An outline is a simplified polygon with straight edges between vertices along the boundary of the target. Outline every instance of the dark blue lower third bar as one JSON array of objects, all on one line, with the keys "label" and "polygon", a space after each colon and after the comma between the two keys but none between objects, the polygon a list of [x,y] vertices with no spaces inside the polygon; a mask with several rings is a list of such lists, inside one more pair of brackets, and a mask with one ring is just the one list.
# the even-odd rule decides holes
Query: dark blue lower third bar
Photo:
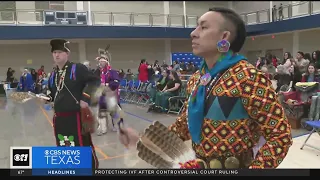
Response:
[{"label": "dark blue lower third bar", "polygon": [[35,176],[92,176],[92,169],[32,169],[32,175]]}]

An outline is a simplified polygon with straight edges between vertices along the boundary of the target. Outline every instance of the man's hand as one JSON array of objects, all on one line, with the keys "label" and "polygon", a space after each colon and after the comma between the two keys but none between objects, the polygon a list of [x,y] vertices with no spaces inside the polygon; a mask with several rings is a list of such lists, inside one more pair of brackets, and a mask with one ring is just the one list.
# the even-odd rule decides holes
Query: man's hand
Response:
[{"label": "man's hand", "polygon": [[87,102],[80,100],[80,107],[83,108],[87,108],[89,106]]},{"label": "man's hand", "polygon": [[140,138],[138,132],[133,129],[129,128],[122,128],[119,134],[119,139],[121,144],[122,144],[126,147],[128,148],[131,147],[135,146],[139,139]]}]

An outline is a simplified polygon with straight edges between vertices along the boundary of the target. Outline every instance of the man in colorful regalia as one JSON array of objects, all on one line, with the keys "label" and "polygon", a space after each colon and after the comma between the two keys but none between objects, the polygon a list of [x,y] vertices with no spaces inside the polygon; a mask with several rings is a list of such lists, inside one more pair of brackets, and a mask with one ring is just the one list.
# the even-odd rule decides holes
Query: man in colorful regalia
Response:
[{"label": "man in colorful regalia", "polygon": [[[215,7],[200,17],[196,29],[191,33],[193,53],[204,58],[201,68],[189,80],[187,84],[187,98],[184,109],[179,118],[168,128],[184,141],[192,140],[192,148],[196,155],[193,160],[179,163],[181,168],[209,168],[218,169],[247,168],[251,169],[276,168],[285,158],[292,143],[291,127],[269,79],[248,62],[244,56],[238,54],[244,44],[246,37],[245,25],[240,16],[231,9]],[[139,140],[138,135],[130,129],[125,129],[121,136],[126,136],[133,140]],[[265,141],[254,155],[253,151],[254,147],[259,144],[259,140],[262,135]]]},{"label": "man in colorful regalia", "polygon": [[[99,62],[99,66],[98,68],[95,72],[95,74],[99,74],[101,83],[101,86],[105,89],[102,93],[99,98],[98,111],[97,115],[99,126],[98,125],[97,135],[102,135],[106,133],[107,133],[108,127],[108,120],[107,116],[108,110],[108,105],[106,96],[116,96],[117,103],[120,107],[119,100],[119,94],[118,90],[120,83],[120,79],[118,71],[111,69],[110,63],[111,57],[110,52],[109,54],[108,49],[109,47],[104,50],[100,49],[99,50],[99,55],[100,56],[95,59]],[[114,122],[114,114],[111,113],[111,119],[113,127],[112,128],[113,131],[117,131],[117,129]]]}]

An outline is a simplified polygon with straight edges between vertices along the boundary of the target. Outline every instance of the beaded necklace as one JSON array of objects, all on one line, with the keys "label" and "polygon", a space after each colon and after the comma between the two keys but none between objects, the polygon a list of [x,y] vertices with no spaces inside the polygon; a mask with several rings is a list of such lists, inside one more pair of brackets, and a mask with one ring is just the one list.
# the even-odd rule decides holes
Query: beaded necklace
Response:
[{"label": "beaded necklace", "polygon": [[[64,87],[65,83],[64,82],[67,69],[68,66],[64,66],[66,67],[62,70],[60,70],[56,73],[55,78],[55,85],[57,89],[55,96],[55,100],[57,96]],[[58,82],[58,77],[60,77],[59,80]]]}]

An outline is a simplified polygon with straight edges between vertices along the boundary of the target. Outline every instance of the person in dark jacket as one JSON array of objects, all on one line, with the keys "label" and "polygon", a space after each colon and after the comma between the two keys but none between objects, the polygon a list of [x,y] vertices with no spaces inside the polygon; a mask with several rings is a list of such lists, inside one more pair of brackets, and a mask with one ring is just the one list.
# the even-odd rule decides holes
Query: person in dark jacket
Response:
[{"label": "person in dark jacket", "polygon": [[94,88],[99,80],[97,77],[93,76],[83,64],[70,62],[69,57],[70,50],[68,46],[69,42],[62,39],[55,39],[50,42],[52,55],[56,65],[56,70],[52,72],[49,82],[49,90],[47,94],[53,104],[54,114],[53,123],[56,145],[59,146],[69,147],[80,146],[87,146],[92,148],[92,168],[98,168],[98,161],[95,150],[88,127],[92,125],[94,121],[89,112],[89,107],[88,103],[95,88]]},{"label": "person in dark jacket", "polygon": [[7,74],[6,81],[12,83],[14,79],[13,75],[13,71],[11,67],[9,67],[7,71]]}]

